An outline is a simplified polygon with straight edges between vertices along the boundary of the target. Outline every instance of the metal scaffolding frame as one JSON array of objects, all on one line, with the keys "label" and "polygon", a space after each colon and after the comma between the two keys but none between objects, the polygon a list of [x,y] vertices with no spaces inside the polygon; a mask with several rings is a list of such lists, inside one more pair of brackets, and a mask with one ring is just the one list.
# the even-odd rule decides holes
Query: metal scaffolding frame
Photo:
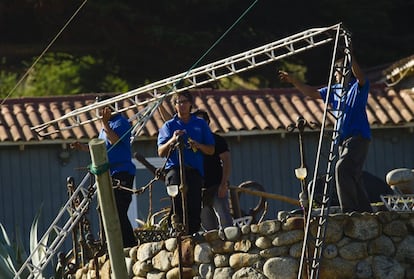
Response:
[{"label": "metal scaffolding frame", "polygon": [[[42,136],[60,132],[90,123],[99,119],[99,109],[106,106],[114,107],[114,113],[123,112],[127,110],[141,108],[134,118],[137,122],[133,129],[131,141],[138,135],[155,111],[165,98],[177,92],[197,87],[219,79],[247,71],[334,41],[334,58],[338,46],[338,42],[342,39],[348,40],[348,34],[341,23],[327,27],[310,29],[271,43],[238,54],[176,75],[92,104],[72,111],[63,116],[30,128]],[[55,219],[40,241],[38,246],[31,253],[17,273],[14,278],[18,279],[25,272],[30,272],[29,278],[36,278],[40,275],[79,220],[89,207],[90,200],[84,192],[84,199],[80,202],[75,211],[71,211],[68,219],[65,213],[69,211],[74,199],[79,193],[85,191],[84,186],[90,175],[89,172],[65,205],[60,211]],[[321,250],[315,248],[315,253],[312,258],[304,258],[306,253],[302,252],[300,274],[304,264],[309,263],[314,278],[318,278]],[[319,217],[318,236],[316,240],[316,247],[322,249],[323,242],[326,225],[326,215]],[[309,244],[309,231],[311,218],[315,218],[314,213],[310,212],[305,228],[304,251]],[[44,244],[45,239],[53,231],[57,232],[57,236],[51,245]],[[329,183],[327,178],[324,195],[326,202],[323,206],[328,210],[321,210],[322,213],[329,210],[327,187]],[[325,131],[323,125],[318,150],[316,165],[318,165],[322,143],[322,135]],[[334,129],[330,156],[334,159],[334,143],[337,130]],[[37,255],[40,250],[45,250],[44,257],[37,259]],[[323,124],[324,124],[327,116],[328,106],[326,102]],[[85,113],[94,117],[84,120]],[[62,222],[66,223],[62,228],[57,225]],[[330,174],[330,163],[326,172]],[[315,182],[317,170],[316,166],[314,177]],[[94,197],[97,191],[95,186],[93,195]],[[333,71],[333,63],[331,69],[331,78]]]}]

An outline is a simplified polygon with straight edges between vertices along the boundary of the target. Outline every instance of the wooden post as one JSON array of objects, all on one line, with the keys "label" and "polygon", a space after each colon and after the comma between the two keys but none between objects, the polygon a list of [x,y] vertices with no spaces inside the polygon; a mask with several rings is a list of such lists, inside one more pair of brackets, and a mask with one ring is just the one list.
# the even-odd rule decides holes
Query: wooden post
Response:
[{"label": "wooden post", "polygon": [[237,192],[242,192],[253,195],[261,197],[269,198],[271,199],[278,200],[292,204],[298,206],[300,206],[300,204],[298,200],[285,196],[272,193],[269,193],[255,190],[244,188],[237,187],[233,186],[230,186],[229,189],[234,191]]},{"label": "wooden post", "polygon": [[116,204],[112,187],[112,183],[109,172],[107,152],[104,140],[100,139],[94,139],[89,142],[90,151],[92,162],[91,170],[95,175],[97,183],[98,195],[98,200],[101,211],[107,242],[107,246],[112,270],[112,278],[128,278],[128,276],[123,249],[123,245],[121,229]]}]

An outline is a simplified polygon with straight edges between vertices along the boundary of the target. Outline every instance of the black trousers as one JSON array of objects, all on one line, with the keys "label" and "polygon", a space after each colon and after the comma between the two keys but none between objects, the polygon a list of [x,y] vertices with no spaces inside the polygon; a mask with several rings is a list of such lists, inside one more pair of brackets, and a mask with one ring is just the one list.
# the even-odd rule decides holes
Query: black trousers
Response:
[{"label": "black trousers", "polygon": [[[134,235],[133,229],[128,217],[128,211],[130,204],[132,200],[132,192],[126,190],[118,189],[114,189],[114,194],[118,212],[120,223],[122,235],[123,243],[124,247],[131,247],[137,245],[136,239]],[[118,173],[115,173],[112,177],[113,180],[116,179],[120,181],[121,186],[126,187],[132,189],[133,185],[134,176],[126,172],[122,172]]]},{"label": "black trousers", "polygon": [[[187,207],[189,234],[192,235],[200,230],[201,218],[200,216],[201,212],[201,191],[203,184],[203,178],[196,169],[190,168],[185,168],[185,175],[187,190],[186,200],[187,202]],[[173,168],[168,170],[167,171],[165,181],[166,185],[180,185],[180,172],[179,168]],[[180,219],[180,222],[183,222],[183,211],[181,193],[180,193],[174,198],[175,210],[176,213]],[[174,208],[171,208],[170,215],[171,216],[173,212]]]},{"label": "black trousers", "polygon": [[353,211],[364,212],[372,212],[372,210],[369,199],[362,180],[362,170],[368,151],[370,141],[358,136],[346,139],[339,147],[339,158],[336,164],[335,173],[336,184],[339,201],[341,208],[344,213]]}]

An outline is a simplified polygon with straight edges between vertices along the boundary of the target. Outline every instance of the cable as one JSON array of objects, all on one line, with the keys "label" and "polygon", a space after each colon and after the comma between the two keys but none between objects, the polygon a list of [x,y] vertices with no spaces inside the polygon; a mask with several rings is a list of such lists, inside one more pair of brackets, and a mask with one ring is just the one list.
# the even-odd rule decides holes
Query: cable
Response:
[{"label": "cable", "polygon": [[[258,1],[259,0],[255,0],[239,17],[232,25],[228,28],[204,54],[194,63],[186,73],[183,78],[188,75],[189,72],[198,65],[205,56],[224,38],[234,27],[253,7]],[[178,83],[182,80],[181,78],[181,80],[176,83]]]},{"label": "cable", "polygon": [[[236,24],[240,22],[243,17],[250,11],[259,0],[254,0],[250,6],[245,10],[229,28],[215,41],[212,45],[188,70],[182,77],[182,78],[175,82],[173,86],[166,92],[163,97],[162,96],[158,102],[160,104],[161,104],[166,96],[175,88],[176,88],[177,84],[180,84],[183,80],[191,71],[193,69],[201,62],[204,57],[208,55],[215,46],[233,29]],[[121,140],[126,136],[126,134],[133,130],[139,123],[139,121],[138,121],[123,135],[122,135],[118,141],[108,149],[108,152],[111,151],[114,146]],[[153,114],[151,113],[150,117]]]},{"label": "cable", "polygon": [[0,104],[0,106],[4,104],[4,103],[11,95],[16,89],[23,81],[38,62],[45,54],[49,49],[52,45],[66,28],[69,24],[79,12],[81,10],[88,0],[84,0],[84,1],[78,8],[61,29],[58,33],[51,41],[40,55],[33,63],[30,67],[11,90],[8,94],[2,101]]}]

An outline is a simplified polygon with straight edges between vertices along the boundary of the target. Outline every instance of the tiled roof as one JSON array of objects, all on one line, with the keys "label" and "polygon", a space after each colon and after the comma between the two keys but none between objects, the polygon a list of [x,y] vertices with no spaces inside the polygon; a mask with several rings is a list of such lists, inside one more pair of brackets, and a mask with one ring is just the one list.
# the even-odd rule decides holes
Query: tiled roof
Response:
[{"label": "tiled roof", "polygon": [[[295,123],[300,114],[308,121],[320,124],[323,114],[323,102],[305,97],[296,90],[291,88],[272,89],[233,91],[226,91],[203,89],[192,91],[195,98],[195,103],[198,108],[207,110],[211,118],[211,127],[214,132],[237,134],[284,131],[288,125]],[[94,102],[96,94],[86,94],[84,95],[9,99],[1,106],[0,123],[0,143],[40,143],[46,140],[85,140],[97,137],[100,127],[98,122],[92,123],[44,136],[40,136],[30,128],[60,117],[73,110]],[[397,92],[380,85],[373,85],[369,96],[367,112],[370,124],[374,128],[388,126],[414,126],[414,92],[410,89],[402,90]],[[139,136],[155,137],[163,122],[160,114],[157,110]],[[172,112],[173,108],[169,102],[164,102],[163,105],[168,112]],[[81,115],[81,119],[86,120],[94,116],[93,112]],[[125,113],[129,118],[133,117],[136,111],[130,110]],[[332,125],[331,118],[327,125]]]}]

